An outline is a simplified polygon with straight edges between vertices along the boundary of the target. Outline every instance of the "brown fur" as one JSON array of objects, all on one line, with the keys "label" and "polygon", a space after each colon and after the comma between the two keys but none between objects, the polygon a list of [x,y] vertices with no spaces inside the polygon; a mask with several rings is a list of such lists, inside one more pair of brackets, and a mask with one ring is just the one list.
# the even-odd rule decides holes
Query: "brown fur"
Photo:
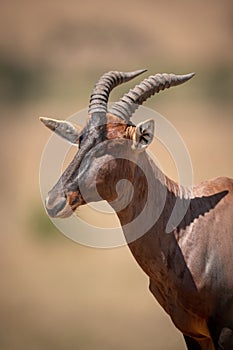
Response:
[{"label": "brown fur", "polygon": [[[57,205],[58,199],[66,194],[69,205],[76,199],[73,209],[85,203],[77,189],[80,184],[87,189],[88,196],[86,202],[98,200],[91,188],[96,187],[101,197],[110,203],[117,213],[130,249],[137,262],[149,277],[151,291],[163,308],[170,316],[175,325],[184,335],[188,349],[211,350],[217,349],[232,350],[233,324],[233,223],[232,211],[233,199],[233,180],[224,177],[206,181],[189,189],[180,186],[165,176],[155,165],[146,152],[137,152],[132,150],[130,140],[134,132],[134,126],[130,126],[120,119],[108,114],[107,118],[106,135],[107,142],[98,143],[97,148],[89,146],[92,141],[96,146],[96,136],[90,141],[89,135],[85,135],[80,150],[57,184],[49,193],[48,205],[50,210],[53,203]],[[177,199],[181,207],[188,202],[188,208],[181,222],[176,225],[171,233],[166,233],[166,226]],[[162,212],[155,221],[152,226],[145,231],[145,226],[156,214],[165,193],[165,202]],[[121,179],[126,179],[133,184],[134,190],[133,195],[128,187],[124,184],[117,193],[116,186]],[[71,215],[66,205],[58,214],[62,217]],[[144,215],[139,223],[133,224],[142,211]],[[141,230],[142,235],[134,237],[136,230]],[[94,129],[93,134],[100,137],[98,129]],[[122,158],[130,156],[131,161]],[[150,185],[149,189],[147,179]]]}]

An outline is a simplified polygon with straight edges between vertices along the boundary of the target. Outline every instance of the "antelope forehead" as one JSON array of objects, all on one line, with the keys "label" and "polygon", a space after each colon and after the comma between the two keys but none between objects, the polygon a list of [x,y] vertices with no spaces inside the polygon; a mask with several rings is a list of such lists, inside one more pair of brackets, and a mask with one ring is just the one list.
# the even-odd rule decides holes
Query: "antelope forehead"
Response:
[{"label": "antelope forehead", "polygon": [[79,137],[79,145],[80,149],[84,144],[94,145],[93,146],[98,143],[102,141],[104,133],[102,131],[98,131],[85,127],[82,131]]},{"label": "antelope forehead", "polygon": [[83,148],[81,147],[89,143],[90,148],[89,149],[98,145],[99,144],[109,140],[110,141],[117,140],[129,137],[128,133],[128,129],[126,125],[122,124],[111,123],[106,125],[106,130],[105,128],[101,128],[97,130],[92,128],[84,128],[79,137],[79,148]]}]

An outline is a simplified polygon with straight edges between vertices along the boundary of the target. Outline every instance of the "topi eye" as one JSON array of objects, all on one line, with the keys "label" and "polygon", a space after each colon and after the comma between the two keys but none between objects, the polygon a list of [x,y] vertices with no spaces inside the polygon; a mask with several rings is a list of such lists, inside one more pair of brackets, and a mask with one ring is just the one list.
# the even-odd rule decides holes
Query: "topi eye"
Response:
[{"label": "topi eye", "polygon": [[80,146],[82,142],[84,137],[83,135],[80,135],[79,140],[79,144]]}]

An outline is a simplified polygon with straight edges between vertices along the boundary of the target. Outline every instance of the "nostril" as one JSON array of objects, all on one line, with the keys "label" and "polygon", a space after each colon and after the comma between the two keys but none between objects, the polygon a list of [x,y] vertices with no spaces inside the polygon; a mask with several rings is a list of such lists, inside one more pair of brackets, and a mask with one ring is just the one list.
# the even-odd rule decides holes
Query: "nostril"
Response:
[{"label": "nostril", "polygon": [[66,198],[62,198],[58,204],[56,206],[57,212],[61,211],[64,207],[65,206],[67,201],[66,202]]},{"label": "nostril", "polygon": [[46,209],[49,215],[49,216],[54,217],[56,217],[58,214],[65,206],[67,202],[66,198],[62,198],[54,207],[48,207],[47,202],[46,205]]}]

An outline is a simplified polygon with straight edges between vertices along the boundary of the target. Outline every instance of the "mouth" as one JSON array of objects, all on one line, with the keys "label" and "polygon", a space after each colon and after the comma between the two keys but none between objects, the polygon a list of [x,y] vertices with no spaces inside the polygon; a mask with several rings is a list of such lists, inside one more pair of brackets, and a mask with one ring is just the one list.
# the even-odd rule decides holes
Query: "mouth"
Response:
[{"label": "mouth", "polygon": [[47,213],[50,217],[55,218],[67,218],[71,216],[74,212],[80,205],[84,204],[84,202],[81,196],[78,192],[71,192],[66,195],[66,197],[61,198],[56,205],[50,206],[49,203],[49,198],[46,199],[45,205]]}]

